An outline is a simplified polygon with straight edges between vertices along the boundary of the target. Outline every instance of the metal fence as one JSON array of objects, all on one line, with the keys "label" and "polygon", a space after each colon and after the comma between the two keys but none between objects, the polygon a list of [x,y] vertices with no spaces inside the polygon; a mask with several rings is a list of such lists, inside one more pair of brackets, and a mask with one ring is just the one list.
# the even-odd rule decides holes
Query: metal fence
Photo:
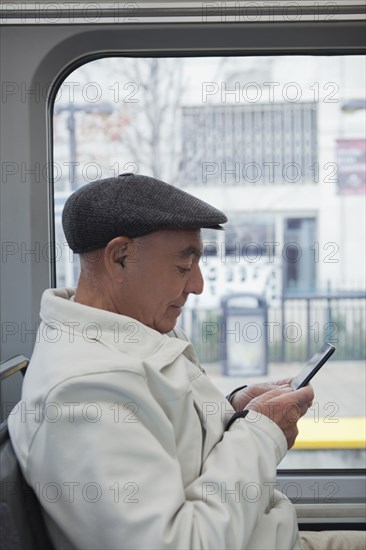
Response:
[{"label": "metal fence", "polygon": [[[354,292],[350,291],[321,294],[308,294],[284,296],[279,302],[278,307],[268,307],[268,328],[266,341],[268,362],[304,362],[318,349],[325,340],[331,343],[337,348],[333,360],[366,360],[366,292]],[[227,336],[224,331],[222,319],[222,313],[221,309],[197,310],[186,310],[182,319],[183,328],[192,342],[202,363],[218,362],[221,358],[220,353],[220,345]],[[242,331],[239,337],[243,337]]]}]

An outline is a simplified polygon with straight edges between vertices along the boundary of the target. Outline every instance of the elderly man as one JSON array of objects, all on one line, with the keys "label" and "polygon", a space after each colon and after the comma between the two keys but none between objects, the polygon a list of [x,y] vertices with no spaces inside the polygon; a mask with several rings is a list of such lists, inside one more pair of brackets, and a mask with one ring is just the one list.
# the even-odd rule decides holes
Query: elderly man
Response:
[{"label": "elderly man", "polygon": [[41,307],[42,322],[23,388],[22,400],[9,418],[10,434],[25,477],[39,496],[55,548],[102,549],[285,549],[300,548],[295,511],[289,500],[275,489],[276,467],[297,438],[296,423],[312,403],[313,391],[310,386],[294,391],[286,384],[264,384],[236,390],[226,400],[201,369],[192,346],[174,326],[190,293],[200,294],[204,287],[199,262],[202,251],[200,227],[220,228],[227,221],[224,213],[170,185],[148,177],[128,174],[86,185],[73,194],[66,203],[63,216],[65,235],[72,250],[80,255],[81,273],[77,289],[50,289],[44,292]]}]

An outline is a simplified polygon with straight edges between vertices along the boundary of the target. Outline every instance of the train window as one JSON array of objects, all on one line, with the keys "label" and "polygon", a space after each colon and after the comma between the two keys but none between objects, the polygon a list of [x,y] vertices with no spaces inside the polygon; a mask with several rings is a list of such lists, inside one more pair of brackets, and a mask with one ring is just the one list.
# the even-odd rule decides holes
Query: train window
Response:
[{"label": "train window", "polygon": [[301,420],[298,442],[280,466],[288,468],[334,468],[361,468],[365,463],[365,190],[365,56],[324,56],[284,55],[280,56],[170,57],[105,57],[86,63],[67,76],[57,91],[53,112],[54,200],[57,286],[75,286],[78,275],[78,259],[68,250],[61,226],[61,210],[71,192],[91,181],[129,171],[156,176],[210,202],[227,213],[229,221],[225,232],[205,231],[202,269],[206,283],[204,294],[191,297],[179,321],[194,344],[204,368],[224,393],[245,382],[273,380],[294,376],[308,358],[327,340],[337,348],[334,356],[313,381],[317,397],[307,416]]}]

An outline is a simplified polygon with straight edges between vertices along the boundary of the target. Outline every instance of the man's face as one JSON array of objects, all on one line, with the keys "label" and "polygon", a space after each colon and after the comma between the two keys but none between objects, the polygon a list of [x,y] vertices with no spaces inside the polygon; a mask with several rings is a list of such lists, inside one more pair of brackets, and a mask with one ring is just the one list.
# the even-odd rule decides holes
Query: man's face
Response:
[{"label": "man's face", "polygon": [[126,261],[125,274],[123,285],[123,296],[119,302],[118,311],[123,314],[127,315],[162,333],[166,333],[173,329],[185,303],[190,293],[199,294],[203,291],[203,280],[199,265],[199,260],[202,253],[202,243],[199,230],[161,230],[136,240],[136,253],[133,257]]}]

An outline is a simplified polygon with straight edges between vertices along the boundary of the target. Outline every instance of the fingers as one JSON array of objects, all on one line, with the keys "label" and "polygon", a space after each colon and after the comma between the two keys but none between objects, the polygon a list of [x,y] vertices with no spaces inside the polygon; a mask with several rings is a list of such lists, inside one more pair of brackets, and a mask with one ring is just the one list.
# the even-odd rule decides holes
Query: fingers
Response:
[{"label": "fingers", "polygon": [[253,398],[271,390],[276,388],[278,386],[277,385],[270,383],[265,382],[267,383],[255,384],[251,385],[246,388],[245,387],[245,392]]},{"label": "fingers", "polygon": [[295,393],[294,392],[290,386],[286,385],[282,386],[277,386],[265,393],[260,396],[257,397],[258,401],[260,399],[264,401],[275,398],[285,395],[289,395],[293,393]]},{"label": "fingers", "polygon": [[286,385],[290,385],[293,379],[293,377],[289,377],[287,378],[281,379],[274,382],[273,384],[279,386]]},{"label": "fingers", "polygon": [[254,384],[244,388],[235,393],[231,401],[232,406],[236,411],[243,410],[249,402],[259,396],[268,392],[273,389],[277,388],[277,386],[271,383],[261,383],[259,384]]},{"label": "fingers", "polygon": [[297,390],[294,390],[294,393],[297,397],[299,401],[299,405],[301,406],[304,404],[310,403],[311,404],[314,398],[314,391],[312,385],[308,385],[304,387]]},{"label": "fingers", "polygon": [[284,388],[271,391],[254,399],[247,405],[246,409],[253,410],[266,416],[272,421],[275,422],[282,431],[286,439],[288,448],[293,445],[298,433],[297,422],[303,413],[299,406],[293,398],[294,391],[290,388]]},{"label": "fingers", "polygon": [[283,406],[283,410],[287,412],[290,416],[290,420],[296,422],[307,412],[309,408],[312,404],[314,393],[313,388],[310,386],[293,391],[292,388],[290,391],[286,391],[286,388],[283,388],[284,392],[285,392],[282,396],[278,396],[276,400],[279,403]]},{"label": "fingers", "polygon": [[289,407],[293,406],[298,408],[301,412],[301,416],[305,414],[312,402],[314,396],[314,392],[312,386],[307,386],[298,390],[294,390],[289,386],[278,387],[277,387],[259,395],[253,399],[247,404],[247,409],[251,404],[251,409],[273,400],[278,405],[284,407]]},{"label": "fingers", "polygon": [[288,448],[292,447],[298,434],[297,422],[307,411],[311,404],[314,393],[312,387],[308,386],[294,391],[290,386],[284,385],[285,386],[275,388],[260,395],[253,399],[247,404],[246,408],[263,414],[276,423],[282,430],[287,440]]},{"label": "fingers", "polygon": [[301,408],[305,404],[312,403],[314,396],[314,392],[313,387],[309,385],[297,390],[293,390],[290,385],[281,385],[283,386],[278,386],[274,389],[266,393],[263,397],[267,396],[272,398],[276,397],[280,397],[282,395],[286,395],[286,399],[293,402],[298,404]]}]

